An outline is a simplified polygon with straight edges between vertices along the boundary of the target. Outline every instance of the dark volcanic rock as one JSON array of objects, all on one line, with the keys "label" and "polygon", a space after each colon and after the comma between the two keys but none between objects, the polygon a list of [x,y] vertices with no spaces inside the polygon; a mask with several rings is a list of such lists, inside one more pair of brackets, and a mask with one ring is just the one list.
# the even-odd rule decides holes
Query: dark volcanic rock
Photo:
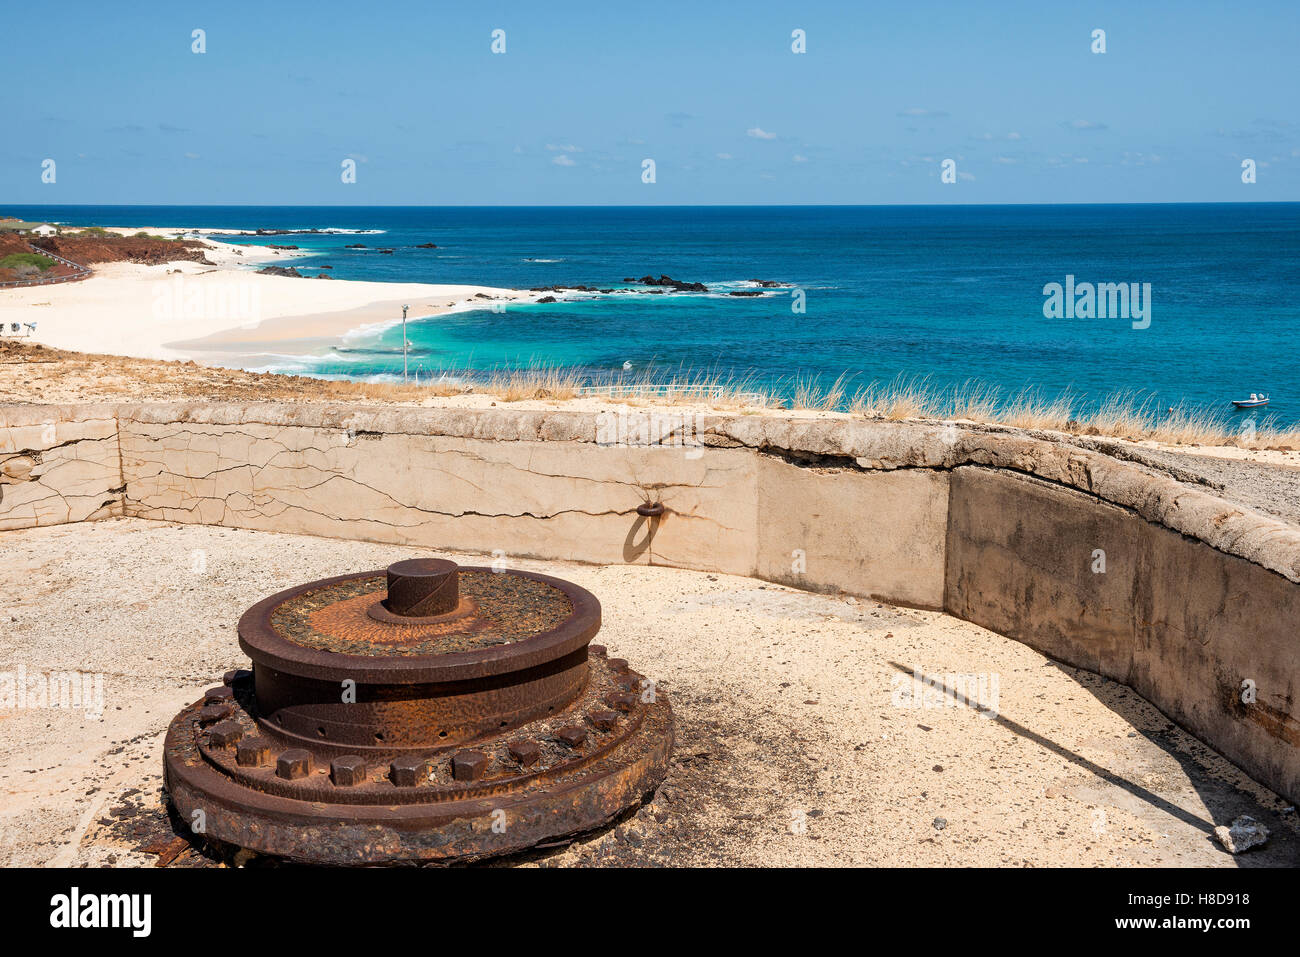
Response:
[{"label": "dark volcanic rock", "polygon": [[745,291],[732,291],[728,292],[728,296],[739,297],[755,297],[763,295],[759,290],[747,290]]},{"label": "dark volcanic rock", "polygon": [[556,297],[548,295],[542,297],[537,300],[538,303],[553,303],[557,301]]},{"label": "dark volcanic rock", "polygon": [[293,267],[267,266],[256,271],[260,274],[274,275],[295,278],[302,278],[301,274]]},{"label": "dark volcanic rock", "polygon": [[432,249],[439,248],[433,243],[429,242],[429,243],[418,244],[415,248],[428,249]]},{"label": "dark volcanic rock", "polygon": [[670,287],[677,291],[693,291],[708,292],[707,288],[703,283],[678,280],[662,273],[657,279],[652,275],[647,275],[637,279],[624,279],[625,282],[632,282],[650,286]]},{"label": "dark volcanic rock", "polygon": [[343,248],[354,249],[362,249],[367,248],[365,244],[357,243],[348,244]]}]

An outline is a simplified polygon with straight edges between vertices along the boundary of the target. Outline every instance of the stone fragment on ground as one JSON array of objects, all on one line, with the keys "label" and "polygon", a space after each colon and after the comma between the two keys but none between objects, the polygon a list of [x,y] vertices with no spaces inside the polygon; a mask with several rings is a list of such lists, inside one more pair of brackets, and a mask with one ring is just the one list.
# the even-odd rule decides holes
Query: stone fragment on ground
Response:
[{"label": "stone fragment on ground", "polygon": [[1215,828],[1214,834],[1219,843],[1231,854],[1240,854],[1254,847],[1262,845],[1268,840],[1269,832],[1265,826],[1248,815],[1242,815],[1233,820],[1231,826],[1219,826]]}]

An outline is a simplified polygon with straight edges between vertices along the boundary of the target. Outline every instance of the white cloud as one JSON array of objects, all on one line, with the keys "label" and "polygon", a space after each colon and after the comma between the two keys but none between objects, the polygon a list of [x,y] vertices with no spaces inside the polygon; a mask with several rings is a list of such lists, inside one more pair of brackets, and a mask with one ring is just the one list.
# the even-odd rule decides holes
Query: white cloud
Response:
[{"label": "white cloud", "polygon": [[582,152],[582,148],[572,144],[563,144],[559,145],[553,144],[547,144],[545,148],[549,151],[570,153],[577,152]]},{"label": "white cloud", "polygon": [[199,159],[200,155],[196,153],[191,152],[187,152],[183,154],[186,159],[195,160]]},{"label": "white cloud", "polygon": [[776,134],[766,131],[759,127],[754,127],[746,131],[749,137],[767,140],[772,140],[776,138]]},{"label": "white cloud", "polygon": [[976,177],[972,174],[967,172],[958,172],[958,178],[963,181],[975,181]]},{"label": "white cloud", "polygon": [[808,158],[800,154],[795,154],[792,158],[793,162],[798,163],[804,163],[808,162]]},{"label": "white cloud", "polygon": [[1108,128],[1106,124],[1088,120],[1081,119],[1077,119],[1068,122],[1066,125],[1072,129],[1081,130],[1105,130]]},{"label": "white cloud", "polygon": [[938,118],[950,116],[946,111],[936,110],[932,110],[914,107],[900,112],[897,115],[901,117],[925,117]]},{"label": "white cloud", "polygon": [[717,153],[716,155],[717,159],[724,160],[729,160],[734,159],[732,155],[728,153]]},{"label": "white cloud", "polygon": [[554,157],[552,161],[555,165],[566,167],[571,167],[576,165],[575,161],[569,156],[565,154],[561,154]]}]

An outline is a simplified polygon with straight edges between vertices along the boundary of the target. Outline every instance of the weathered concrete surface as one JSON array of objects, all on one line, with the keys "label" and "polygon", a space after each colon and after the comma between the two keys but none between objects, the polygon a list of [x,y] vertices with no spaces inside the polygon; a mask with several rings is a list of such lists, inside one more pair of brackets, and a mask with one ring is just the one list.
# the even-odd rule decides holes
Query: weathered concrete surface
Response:
[{"label": "weathered concrete surface", "polygon": [[[804,419],[789,416],[700,414],[690,417],[690,434],[706,448],[672,449],[672,454],[647,467],[646,445],[604,447],[624,455],[611,480],[638,490],[696,480],[698,473],[658,474],[673,457],[714,456],[714,449],[729,449],[809,463],[877,471],[921,469],[947,470],[971,463],[1022,472],[1089,493],[1104,501],[1133,510],[1145,518],[1300,582],[1300,529],[1145,467],[1046,435],[942,423],[888,422],[844,418]],[[0,408],[0,424],[91,418],[93,409],[118,418],[124,431],[146,435],[150,426],[171,426],[161,432],[183,446],[182,432],[193,431],[198,436],[231,433],[234,442],[253,425],[277,435],[288,429],[310,429],[323,452],[354,434],[361,443],[379,436],[436,437],[487,440],[496,443],[570,443],[586,451],[597,446],[601,431],[600,416],[582,412],[493,409],[387,409],[264,403],[230,404],[179,403],[85,407],[32,406]],[[207,494],[202,463],[196,461],[196,474],[180,473],[176,491],[187,510]],[[711,549],[707,542],[698,549],[675,543],[687,556]],[[193,514],[205,516],[222,507],[215,500]],[[658,413],[634,410],[626,415],[651,419]],[[305,439],[289,440],[288,447],[306,449]],[[7,517],[15,525],[25,519],[16,513]],[[569,475],[576,480],[587,477],[584,469]],[[197,481],[192,490],[183,486],[188,478]],[[624,515],[621,499],[614,511]]]},{"label": "weathered concrete surface", "polygon": [[953,473],[949,512],[947,606],[950,613],[1024,642],[1058,659],[1127,683],[1173,719],[1229,755],[1259,780],[1292,797],[1300,793],[1300,629],[1300,589],[1276,573],[1217,551],[1082,494],[1016,474],[977,468],[960,468]]},{"label": "weathered concrete surface", "polygon": [[110,406],[58,407],[0,407],[0,530],[93,520],[122,514],[122,482],[115,410]]},{"label": "weathered concrete surface", "polygon": [[[689,432],[704,448],[674,448],[676,455],[711,455],[710,449],[736,449],[803,461],[814,465],[851,466],[865,470],[926,469],[949,470],[969,463],[1017,471],[1090,493],[1104,501],[1131,509],[1150,521],[1206,542],[1224,553],[1242,557],[1300,583],[1300,530],[1284,521],[1220,499],[1207,490],[1191,486],[1148,468],[1047,436],[950,424],[846,419],[803,419],[784,416],[703,414],[691,417]],[[570,443],[594,447],[601,431],[599,416],[583,412],[494,409],[371,409],[322,405],[254,404],[127,404],[118,408],[124,432],[144,425],[217,426],[224,431],[250,425],[305,428],[340,433],[428,436],[508,442]],[[649,486],[660,480],[643,472],[632,481]],[[628,416],[652,419],[657,413],[634,410]],[[613,446],[625,452],[646,446]]]},{"label": "weathered concrete surface", "polygon": [[942,609],[948,490],[948,473],[925,470],[902,470],[883,473],[851,469],[809,470],[766,455],[760,459],[758,475],[757,576],[770,580],[820,591],[842,591],[930,609]]},{"label": "weathered concrete surface", "polygon": [[[747,578],[658,567],[527,561],[518,567],[567,578],[599,595],[603,608],[602,642],[670,694],[678,727],[675,762],[650,806],[618,828],[522,862],[563,865],[1234,866],[1300,864],[1300,829],[1287,804],[1170,722],[1132,691],[1110,680],[1053,662],[1028,646],[939,613],[810,593]],[[153,865],[156,858],[139,850],[155,836],[171,836],[159,804],[163,734],[172,716],[232,667],[247,665],[234,635],[239,612],[261,597],[304,580],[381,567],[395,559],[439,554],[482,565],[490,556],[206,526],[123,519],[0,533],[0,672],[74,669],[105,674],[103,718],[66,708],[0,709],[0,864]],[[911,694],[912,669],[930,674],[975,673],[1001,677],[995,717]],[[1272,831],[1268,844],[1234,859],[1211,838],[1213,828],[1247,813]],[[189,853],[179,867],[204,860]]]},{"label": "weathered concrete surface", "polygon": [[[18,527],[120,514],[146,518],[605,564],[655,564],[760,577],[817,590],[842,591],[925,608],[942,608],[1001,628],[1062,658],[1129,682],[1234,760],[1293,799],[1300,797],[1294,645],[1290,641],[1300,589],[1300,529],[1148,466],[1044,435],[952,424],[787,416],[489,409],[385,409],[255,403],[4,409],[9,477],[0,489],[0,527]],[[1077,536],[1113,542],[1105,581],[1092,581],[1070,563]],[[996,477],[983,512],[971,510],[978,466]],[[1000,550],[1010,598],[997,593],[998,576],[977,557]],[[1250,678],[1261,689],[1259,702],[1230,704],[1229,691]],[[1063,491],[1068,507],[1048,507],[1032,477]],[[663,519],[641,519],[635,506],[656,500],[668,507]],[[1034,517],[1021,523],[1020,495]]]},{"label": "weathered concrete surface", "polygon": [[[603,448],[589,444],[529,439],[505,441],[437,435],[262,425],[157,424],[127,421],[121,433],[123,465],[127,477],[126,510],[130,516],[401,543],[482,549],[602,563],[656,563],[748,574],[753,572],[755,528],[753,457],[741,451],[714,451],[695,459],[664,448]],[[670,513],[652,524],[637,515],[636,507],[648,501],[664,501]]]}]

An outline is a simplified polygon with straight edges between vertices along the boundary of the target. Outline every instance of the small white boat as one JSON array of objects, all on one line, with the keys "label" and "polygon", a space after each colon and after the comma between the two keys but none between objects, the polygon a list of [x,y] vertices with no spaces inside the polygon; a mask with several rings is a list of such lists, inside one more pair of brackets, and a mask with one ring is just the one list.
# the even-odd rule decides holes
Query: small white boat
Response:
[{"label": "small white boat", "polygon": [[1266,406],[1270,398],[1266,395],[1261,395],[1256,393],[1252,393],[1249,399],[1239,400],[1232,400],[1232,404],[1239,408],[1254,408]]}]

